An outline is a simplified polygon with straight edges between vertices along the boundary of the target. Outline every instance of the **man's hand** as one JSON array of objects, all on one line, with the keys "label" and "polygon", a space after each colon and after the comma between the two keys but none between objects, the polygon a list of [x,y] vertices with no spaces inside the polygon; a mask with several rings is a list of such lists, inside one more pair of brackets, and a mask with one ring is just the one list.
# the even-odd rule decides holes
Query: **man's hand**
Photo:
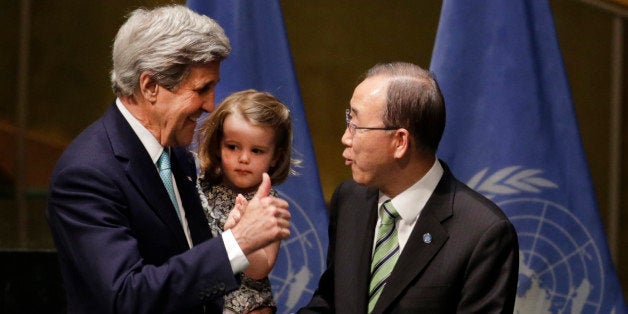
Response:
[{"label": "man's hand", "polygon": [[254,197],[248,203],[243,210],[240,210],[241,216],[238,222],[231,229],[234,236],[244,254],[247,255],[274,242],[287,238],[290,234],[290,220],[291,216],[288,210],[288,203],[284,200],[269,196],[271,184],[268,174],[264,173],[262,182],[259,187]]}]

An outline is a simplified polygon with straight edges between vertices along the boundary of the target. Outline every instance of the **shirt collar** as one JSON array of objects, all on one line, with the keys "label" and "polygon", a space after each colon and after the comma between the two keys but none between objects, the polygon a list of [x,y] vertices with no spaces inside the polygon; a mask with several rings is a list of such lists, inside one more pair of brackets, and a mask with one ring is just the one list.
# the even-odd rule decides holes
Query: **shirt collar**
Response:
[{"label": "shirt collar", "polygon": [[[430,169],[421,179],[398,195],[391,200],[392,204],[399,214],[402,220],[407,223],[413,223],[419,216],[422,210],[434,191],[444,172],[443,168],[437,158]],[[378,208],[381,208],[381,206],[385,201],[391,198],[379,192]],[[377,212],[379,216],[381,213]]]},{"label": "shirt collar", "polygon": [[149,154],[154,164],[157,162],[164,149],[154,136],[147,128],[142,125],[140,121],[135,118],[128,109],[124,106],[119,98],[116,98],[116,103],[117,107],[125,118],[132,128],[134,132],[139,138],[141,142]]}]

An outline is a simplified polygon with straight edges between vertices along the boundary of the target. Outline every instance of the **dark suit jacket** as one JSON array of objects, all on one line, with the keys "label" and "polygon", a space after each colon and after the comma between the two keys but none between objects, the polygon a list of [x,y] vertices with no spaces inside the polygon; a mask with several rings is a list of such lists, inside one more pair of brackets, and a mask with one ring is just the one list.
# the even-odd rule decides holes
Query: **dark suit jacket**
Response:
[{"label": "dark suit jacket", "polygon": [[196,170],[190,154],[182,148],[172,150],[171,164],[188,222],[194,247],[190,250],[173,205],[149,155],[114,103],[101,118],[86,129],[70,144],[59,160],[51,176],[49,202],[46,213],[57,248],[67,299],[69,313],[194,313],[204,311],[220,311],[223,294],[237,288],[239,283],[233,274],[222,238],[212,238],[195,188]]},{"label": "dark suit jacket", "polygon": [[[518,243],[514,227],[499,208],[493,203],[455,179],[445,165],[445,172],[419,218],[374,309],[373,313],[513,313],[518,274]],[[328,268],[321,277],[318,288],[308,306],[299,313],[367,313],[370,263],[377,215],[378,190],[362,187],[351,180],[343,183],[336,190],[332,198],[329,234]],[[427,243],[422,239],[425,233],[431,233],[431,242]]]}]

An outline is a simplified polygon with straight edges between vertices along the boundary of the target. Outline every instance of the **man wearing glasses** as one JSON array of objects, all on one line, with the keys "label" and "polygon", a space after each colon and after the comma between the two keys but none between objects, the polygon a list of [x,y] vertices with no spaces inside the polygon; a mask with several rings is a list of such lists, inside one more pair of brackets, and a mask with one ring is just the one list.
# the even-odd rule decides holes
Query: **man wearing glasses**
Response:
[{"label": "man wearing glasses", "polygon": [[452,313],[456,312],[497,313],[513,311],[518,277],[518,244],[515,229],[503,212],[492,202],[466,186],[455,178],[444,163],[436,158],[436,151],[445,126],[444,99],[436,81],[428,71],[409,63],[378,64],[368,71],[365,79],[355,88],[346,117],[347,128],[342,137],[344,163],[351,167],[353,179],[339,185],[331,199],[330,242],[328,253],[328,266],[311,301],[300,313]]}]

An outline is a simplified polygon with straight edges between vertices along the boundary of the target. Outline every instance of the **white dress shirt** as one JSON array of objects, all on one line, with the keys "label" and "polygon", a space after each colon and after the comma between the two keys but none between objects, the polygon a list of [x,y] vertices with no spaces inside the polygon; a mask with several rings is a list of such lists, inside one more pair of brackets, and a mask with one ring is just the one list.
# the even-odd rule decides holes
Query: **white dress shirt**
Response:
[{"label": "white dress shirt", "polygon": [[[410,187],[392,199],[391,200],[392,204],[401,217],[396,222],[396,226],[398,234],[398,240],[400,248],[400,252],[402,252],[418,219],[422,210],[434,191],[444,172],[440,163],[437,158],[433,165],[427,173],[418,181]],[[377,235],[381,222],[382,211],[381,206],[385,201],[391,199],[380,191],[378,203],[378,220],[376,225],[375,234]],[[376,236],[372,247],[375,248]]]}]

